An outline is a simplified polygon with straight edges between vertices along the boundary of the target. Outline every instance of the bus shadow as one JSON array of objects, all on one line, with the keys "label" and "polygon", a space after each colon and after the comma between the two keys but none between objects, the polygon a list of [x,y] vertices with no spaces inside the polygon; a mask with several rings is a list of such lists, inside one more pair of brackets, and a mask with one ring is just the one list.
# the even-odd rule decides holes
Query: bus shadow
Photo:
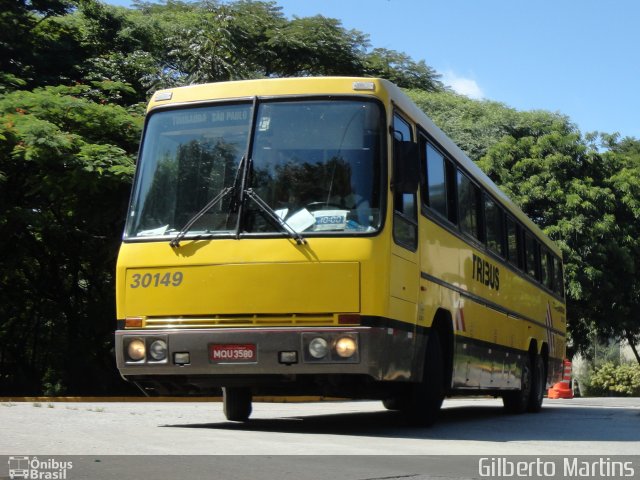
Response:
[{"label": "bus shadow", "polygon": [[428,428],[410,426],[400,413],[384,410],[373,412],[357,412],[264,419],[256,418],[244,423],[229,422],[161,425],[165,428],[184,428],[286,433],[291,434],[322,434],[390,438],[461,440],[479,440],[497,442],[506,442],[522,440],[587,441],[640,441],[640,431],[637,427],[640,413],[637,409],[576,407],[546,408],[538,414],[509,415],[499,406],[460,406],[442,409],[438,424]]}]

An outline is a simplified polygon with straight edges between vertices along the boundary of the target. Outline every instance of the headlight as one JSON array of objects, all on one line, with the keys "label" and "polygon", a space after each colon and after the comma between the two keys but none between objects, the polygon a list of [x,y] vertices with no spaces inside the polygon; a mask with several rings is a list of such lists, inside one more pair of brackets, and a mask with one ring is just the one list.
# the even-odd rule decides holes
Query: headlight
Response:
[{"label": "headlight", "polygon": [[146,352],[145,343],[139,339],[135,339],[130,342],[127,349],[127,353],[129,358],[133,361],[139,361],[144,359]]},{"label": "headlight", "polygon": [[320,337],[315,337],[317,338],[312,339],[309,343],[308,349],[311,356],[317,359],[325,358],[329,352],[328,343],[325,339]]},{"label": "headlight", "polygon": [[151,343],[149,353],[152,358],[157,361],[161,361],[167,358],[167,345],[165,341],[161,340],[156,340]]},{"label": "headlight", "polygon": [[336,342],[335,347],[335,351],[337,355],[343,358],[348,358],[353,356],[357,350],[357,345],[355,339],[351,337],[340,337]]}]

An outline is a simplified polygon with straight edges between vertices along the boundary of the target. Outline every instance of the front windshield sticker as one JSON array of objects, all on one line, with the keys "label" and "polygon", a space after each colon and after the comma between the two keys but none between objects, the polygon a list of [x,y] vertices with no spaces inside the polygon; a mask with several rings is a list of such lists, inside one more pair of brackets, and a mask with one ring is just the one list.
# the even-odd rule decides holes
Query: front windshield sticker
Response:
[{"label": "front windshield sticker", "polygon": [[159,228],[146,230],[139,231],[137,234],[139,236],[153,236],[164,235],[168,229],[169,225],[165,225]]},{"label": "front windshield sticker", "polygon": [[295,213],[290,217],[286,219],[287,223],[297,232],[303,232],[316,223],[316,219],[307,209],[302,209]]},{"label": "front windshield sticker", "polygon": [[[377,103],[367,100],[327,100],[259,101],[253,107],[251,103],[219,104],[197,108],[191,107],[152,113],[147,123],[125,235],[129,238],[169,238],[178,235],[183,239],[250,234],[283,234],[287,228],[282,226],[282,221],[297,233],[308,235],[369,233],[377,230],[381,224],[382,170],[384,155],[383,115]],[[253,191],[250,198],[244,193]]]},{"label": "front windshield sticker", "polygon": [[321,210],[313,213],[315,220],[315,231],[332,230],[342,230],[346,229],[348,210]]}]

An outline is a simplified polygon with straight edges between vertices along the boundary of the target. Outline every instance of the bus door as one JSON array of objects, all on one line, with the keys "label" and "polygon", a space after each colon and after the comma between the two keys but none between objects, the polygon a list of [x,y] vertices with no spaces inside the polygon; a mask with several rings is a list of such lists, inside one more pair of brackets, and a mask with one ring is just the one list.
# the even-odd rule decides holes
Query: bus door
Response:
[{"label": "bus door", "polygon": [[415,371],[412,365],[416,344],[418,309],[418,293],[420,281],[419,256],[417,191],[419,174],[418,169],[417,150],[411,125],[399,115],[395,113],[393,128],[393,168],[392,172],[393,214],[393,239],[391,248],[390,269],[390,312],[393,320],[399,320],[397,335],[405,338],[403,346],[407,356],[396,364],[401,364],[411,371]]}]

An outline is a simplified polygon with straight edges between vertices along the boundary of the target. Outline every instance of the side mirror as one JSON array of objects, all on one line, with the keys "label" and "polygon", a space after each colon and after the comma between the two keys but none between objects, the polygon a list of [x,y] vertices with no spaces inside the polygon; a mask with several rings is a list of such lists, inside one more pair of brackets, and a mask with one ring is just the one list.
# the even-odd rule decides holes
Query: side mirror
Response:
[{"label": "side mirror", "polygon": [[419,162],[418,147],[416,143],[408,141],[395,141],[394,142],[394,167],[392,188],[395,193],[415,193],[418,187],[420,174],[419,171]]}]

